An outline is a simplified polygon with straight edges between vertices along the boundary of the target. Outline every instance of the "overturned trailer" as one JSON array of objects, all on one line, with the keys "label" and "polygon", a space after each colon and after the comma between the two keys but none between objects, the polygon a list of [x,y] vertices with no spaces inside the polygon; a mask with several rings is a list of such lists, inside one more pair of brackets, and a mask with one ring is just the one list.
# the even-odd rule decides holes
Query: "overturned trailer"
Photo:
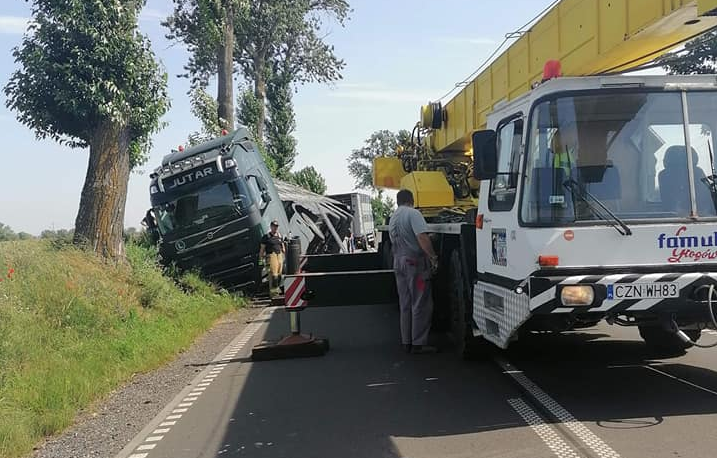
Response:
[{"label": "overturned trailer", "polygon": [[197,270],[210,280],[232,290],[243,290],[250,293],[259,289],[262,284],[262,268],[258,263],[259,245],[262,235],[267,234],[271,220],[277,220],[284,235],[301,237],[304,254],[336,253],[342,250],[341,240],[347,235],[351,222],[351,215],[348,209],[337,202],[286,183],[275,183],[247,129],[242,127],[235,132],[187,149],[181,148],[164,157],[161,164],[150,176],[150,197],[152,208],[148,210],[143,222],[157,244],[162,263],[186,270]]},{"label": "overturned trailer", "polygon": [[337,253],[344,250],[343,240],[350,231],[353,217],[349,207],[333,199],[317,194],[295,185],[278,180],[274,182],[289,222],[288,227],[290,232],[285,235],[290,237],[297,236],[301,239],[302,246],[306,254],[324,254]]}]

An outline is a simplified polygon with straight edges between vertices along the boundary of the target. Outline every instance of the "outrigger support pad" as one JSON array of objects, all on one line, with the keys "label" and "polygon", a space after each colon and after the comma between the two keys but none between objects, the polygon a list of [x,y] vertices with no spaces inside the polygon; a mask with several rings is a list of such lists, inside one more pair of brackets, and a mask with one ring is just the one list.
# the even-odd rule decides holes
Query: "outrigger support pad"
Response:
[{"label": "outrigger support pad", "polygon": [[272,360],[323,356],[329,349],[329,339],[317,338],[311,335],[298,334],[298,335],[293,334],[285,337],[273,344],[259,345],[253,348],[251,357],[252,361],[265,361]]}]

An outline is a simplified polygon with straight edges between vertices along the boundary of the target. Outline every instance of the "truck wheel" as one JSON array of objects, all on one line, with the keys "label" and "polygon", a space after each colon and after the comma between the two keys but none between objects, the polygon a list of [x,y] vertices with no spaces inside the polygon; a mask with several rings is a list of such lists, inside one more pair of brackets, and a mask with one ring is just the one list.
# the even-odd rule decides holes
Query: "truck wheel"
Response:
[{"label": "truck wheel", "polygon": [[449,290],[451,318],[451,336],[456,354],[466,360],[475,359],[479,359],[485,356],[489,343],[482,338],[477,338],[473,336],[471,326],[471,301],[468,288],[466,288],[460,253],[456,250],[451,253],[449,269],[450,273],[450,280]]},{"label": "truck wheel", "polygon": [[[674,333],[665,329],[659,325],[652,325],[648,326],[638,326],[640,335],[648,346],[657,351],[669,355],[683,353],[686,349],[691,347],[692,345],[684,342]],[[700,338],[701,330],[686,330],[684,331],[691,340],[696,342]]]}]

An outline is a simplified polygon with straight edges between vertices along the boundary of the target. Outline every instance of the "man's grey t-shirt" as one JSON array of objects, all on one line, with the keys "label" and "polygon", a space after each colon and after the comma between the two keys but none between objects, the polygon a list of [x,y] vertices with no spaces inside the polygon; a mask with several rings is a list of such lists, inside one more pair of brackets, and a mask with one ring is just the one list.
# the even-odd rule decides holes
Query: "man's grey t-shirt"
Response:
[{"label": "man's grey t-shirt", "polygon": [[421,213],[417,210],[408,206],[399,206],[390,219],[389,226],[389,234],[393,247],[394,253],[398,255],[411,256],[418,257],[423,253],[417,239],[417,235],[428,232],[428,227]]}]

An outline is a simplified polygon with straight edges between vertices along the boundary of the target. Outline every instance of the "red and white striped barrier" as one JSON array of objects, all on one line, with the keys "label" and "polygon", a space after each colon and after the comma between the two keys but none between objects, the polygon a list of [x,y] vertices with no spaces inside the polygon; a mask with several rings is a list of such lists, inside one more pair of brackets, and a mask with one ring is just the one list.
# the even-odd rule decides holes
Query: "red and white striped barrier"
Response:
[{"label": "red and white striped barrier", "polygon": [[[301,297],[306,290],[306,283],[304,277],[288,277],[284,282],[284,289],[285,307],[294,309],[306,307],[307,303]],[[304,268],[307,263],[308,259],[306,256],[302,256],[300,260],[298,273],[302,273]]]},{"label": "red and white striped barrier", "polygon": [[287,277],[284,283],[285,289],[285,307],[290,309],[303,308],[306,306],[306,301],[302,299],[302,296],[306,290],[306,281],[304,277]]}]

